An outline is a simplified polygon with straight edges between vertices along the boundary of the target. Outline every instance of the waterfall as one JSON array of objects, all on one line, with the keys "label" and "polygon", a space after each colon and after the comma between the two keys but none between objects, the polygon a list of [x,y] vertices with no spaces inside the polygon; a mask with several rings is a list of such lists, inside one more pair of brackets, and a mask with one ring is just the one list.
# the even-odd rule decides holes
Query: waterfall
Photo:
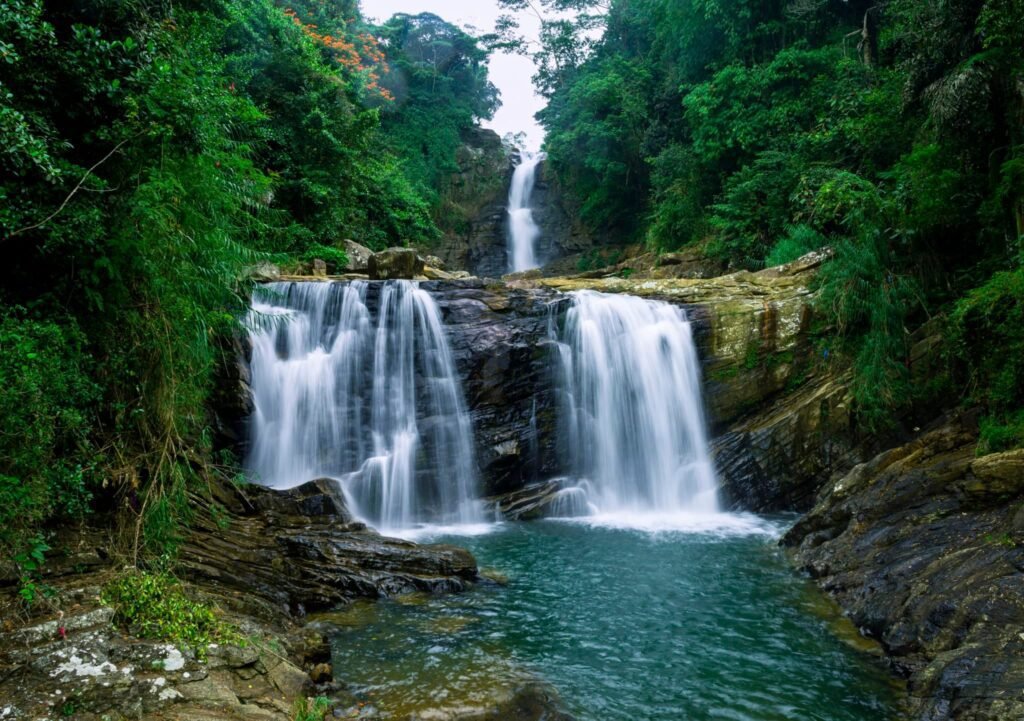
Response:
[{"label": "waterfall", "polygon": [[541,232],[534,219],[530,203],[535,184],[538,165],[544,158],[543,154],[528,154],[515,169],[510,188],[508,203],[509,225],[509,248],[508,252],[511,272],[518,272],[538,267],[535,246]]},{"label": "waterfall", "polygon": [[[700,369],[689,324],[682,309],[668,303],[583,291],[575,293],[561,333],[555,332],[564,384],[563,443],[569,454],[568,464],[580,482],[578,487],[601,514],[710,514],[719,512],[716,481],[709,455],[701,397]],[[573,503],[582,504],[577,488],[572,490]]]},{"label": "waterfall", "polygon": [[[378,286],[367,283],[273,283],[257,293],[250,318],[252,351],[251,372],[254,408],[250,423],[251,444],[246,466],[253,480],[277,488],[292,487],[319,477],[338,478],[357,515],[383,530],[404,530],[424,522],[471,523],[480,520],[475,501],[477,483],[471,425],[438,308],[428,293],[408,281],[393,281]],[[375,323],[370,307],[377,307]]]}]

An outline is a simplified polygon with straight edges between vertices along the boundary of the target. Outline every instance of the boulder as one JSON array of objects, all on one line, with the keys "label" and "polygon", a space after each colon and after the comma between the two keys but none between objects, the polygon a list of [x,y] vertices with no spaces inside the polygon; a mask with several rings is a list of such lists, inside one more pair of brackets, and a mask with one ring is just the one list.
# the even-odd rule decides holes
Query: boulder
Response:
[{"label": "boulder", "polygon": [[414,279],[418,276],[422,276],[425,266],[424,260],[420,257],[415,249],[396,247],[376,253],[370,257],[368,264],[368,273],[372,280]]},{"label": "boulder", "polygon": [[270,262],[262,262],[246,270],[248,277],[254,281],[259,282],[275,282],[281,279],[282,273],[280,267]]},{"label": "boulder", "polygon": [[312,262],[312,268],[311,273],[314,277],[325,278],[328,274],[328,270],[326,261],[319,259],[314,259]]},{"label": "boulder", "polygon": [[343,269],[346,273],[368,273],[370,259],[374,254],[371,249],[354,241],[346,239],[342,243],[342,248],[345,252],[348,258],[348,262]]}]

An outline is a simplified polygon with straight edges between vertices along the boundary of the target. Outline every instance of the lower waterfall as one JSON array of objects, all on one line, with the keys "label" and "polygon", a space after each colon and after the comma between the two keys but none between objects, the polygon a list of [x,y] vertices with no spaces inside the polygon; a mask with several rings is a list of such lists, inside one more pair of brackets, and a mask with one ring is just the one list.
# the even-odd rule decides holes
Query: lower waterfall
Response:
[{"label": "lower waterfall", "polygon": [[476,499],[477,480],[470,420],[437,306],[428,293],[409,281],[392,281],[382,285],[305,282],[268,284],[257,293],[250,318],[252,354],[250,367],[253,402],[247,470],[256,482],[279,488],[292,487],[320,477],[338,478],[357,515],[381,530],[404,530],[422,523],[468,524],[480,520]]},{"label": "lower waterfall", "polygon": [[713,514],[719,512],[717,484],[709,454],[701,394],[700,366],[685,311],[671,304],[629,296],[583,291],[575,293],[561,332],[552,331],[558,344],[563,387],[563,443],[568,456],[568,466],[580,485],[562,492],[569,507],[581,508],[583,491],[592,511],[604,514]]}]

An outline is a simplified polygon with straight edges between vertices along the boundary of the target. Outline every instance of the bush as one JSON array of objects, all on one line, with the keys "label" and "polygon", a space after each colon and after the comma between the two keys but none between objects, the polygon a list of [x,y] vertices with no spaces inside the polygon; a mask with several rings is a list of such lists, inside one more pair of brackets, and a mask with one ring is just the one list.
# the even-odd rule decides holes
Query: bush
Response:
[{"label": "bush", "polygon": [[53,518],[77,518],[87,512],[89,507],[93,451],[89,437],[94,404],[98,398],[98,389],[89,377],[83,337],[71,320],[62,325],[53,322],[35,321],[13,313],[0,318],[0,417],[4,419],[4,431],[0,433],[0,548],[8,553],[22,554],[34,527]]},{"label": "bush", "polygon": [[325,261],[329,269],[335,271],[342,269],[347,266],[349,260],[345,251],[334,247],[318,244],[312,244],[300,258],[307,263],[317,259]]},{"label": "bush", "polygon": [[852,391],[859,416],[868,428],[876,432],[894,425],[894,412],[911,402],[911,389],[906,359],[906,317],[915,297],[913,280],[897,273],[890,266],[888,250],[879,236],[868,232],[861,238],[836,242],[834,257],[822,267],[818,280],[820,291],[817,303],[841,341],[854,358]]},{"label": "bush", "polygon": [[180,582],[166,572],[133,572],[114,580],[103,589],[101,600],[115,609],[114,621],[139,637],[170,642],[180,647],[191,649],[202,657],[211,643],[240,643],[242,640],[237,631],[217,618],[212,607],[189,598]]},{"label": "bush", "polygon": [[996,273],[988,282],[971,292],[958,302],[951,317],[951,339],[954,356],[966,367],[970,400],[984,405],[990,415],[982,422],[980,452],[990,452],[1024,445],[1024,354],[1024,267],[1013,271]]},{"label": "bush", "polygon": [[773,267],[792,262],[809,253],[824,247],[829,243],[828,239],[816,230],[806,225],[788,226],[786,236],[776,243],[766,260],[766,266]]}]

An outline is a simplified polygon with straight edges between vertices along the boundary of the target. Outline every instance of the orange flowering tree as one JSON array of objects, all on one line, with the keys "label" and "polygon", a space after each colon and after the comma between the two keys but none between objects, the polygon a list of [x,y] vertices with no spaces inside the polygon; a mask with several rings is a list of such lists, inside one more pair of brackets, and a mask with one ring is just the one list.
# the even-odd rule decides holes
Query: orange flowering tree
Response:
[{"label": "orange flowering tree", "polygon": [[381,80],[389,71],[385,56],[376,37],[371,33],[358,29],[356,16],[350,12],[340,16],[339,9],[344,13],[345,7],[338,8],[323,2],[307,2],[305,7],[288,7],[283,11],[310,38],[327,52],[331,58],[341,66],[346,76],[353,79],[356,88],[366,100],[390,101],[394,99],[390,90],[382,86]]}]

